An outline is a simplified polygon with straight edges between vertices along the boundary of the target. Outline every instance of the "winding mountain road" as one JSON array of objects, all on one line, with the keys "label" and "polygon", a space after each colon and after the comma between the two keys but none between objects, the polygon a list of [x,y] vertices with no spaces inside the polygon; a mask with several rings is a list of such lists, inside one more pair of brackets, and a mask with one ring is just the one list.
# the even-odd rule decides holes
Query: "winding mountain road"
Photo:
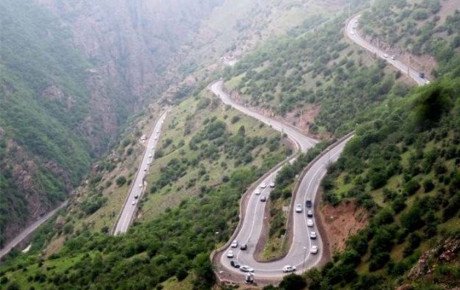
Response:
[{"label": "winding mountain road", "polygon": [[[298,213],[291,209],[293,238],[290,248],[286,256],[276,261],[270,262],[258,262],[254,256],[257,243],[261,237],[264,224],[266,202],[259,201],[262,196],[269,197],[272,188],[268,185],[275,180],[277,174],[282,167],[280,167],[260,180],[256,189],[248,193],[247,202],[245,212],[241,214],[241,223],[234,234],[234,238],[240,244],[247,244],[247,249],[242,251],[239,247],[231,248],[230,242],[213,256],[213,262],[216,272],[222,280],[228,280],[234,282],[241,282],[244,274],[237,268],[231,266],[230,261],[237,261],[242,265],[246,265],[254,269],[254,279],[258,281],[267,280],[265,281],[281,280],[286,273],[282,273],[282,268],[287,265],[296,266],[298,274],[317,265],[321,260],[323,253],[323,242],[317,229],[314,216],[312,219],[315,225],[307,227],[306,199],[314,200],[322,179],[327,172],[328,164],[337,160],[345,145],[352,137],[350,136],[333,145],[314,162],[301,180],[295,199],[294,204],[300,204],[302,212]],[[218,81],[210,86],[210,90],[215,94],[220,97],[223,102],[250,116],[270,125],[275,129],[284,133],[298,145],[298,149],[305,151],[312,147],[317,141],[302,134],[294,127],[269,118],[242,106],[233,101],[223,89],[223,81]],[[313,245],[318,246],[319,250],[318,254],[311,254],[310,250]],[[308,236],[312,230],[316,232],[317,238],[313,240]],[[235,258],[227,258],[227,254],[231,249]],[[292,161],[297,157],[293,156],[288,161]]]},{"label": "winding mountain road", "polygon": [[143,193],[147,186],[146,182],[143,181],[153,160],[156,146],[158,141],[163,123],[169,110],[166,110],[157,121],[151,134],[148,140],[144,155],[140,164],[135,178],[131,186],[130,191],[126,199],[114,231],[114,235],[122,234],[127,232],[135,214],[137,212],[138,202],[141,198]]},{"label": "winding mountain road", "polygon": [[64,207],[68,204],[68,201],[63,202],[63,203],[53,210],[49,212],[38,220],[33,223],[26,228],[12,240],[3,248],[0,251],[0,259],[1,259],[6,255],[14,248],[19,244],[26,239],[36,230],[44,223],[50,219],[55,213]]},{"label": "winding mountain road", "polygon": [[314,146],[318,141],[312,138],[308,137],[304,135],[296,128],[288,124],[272,119],[252,110],[241,105],[232,100],[228,94],[223,91],[223,81],[217,81],[210,86],[210,90],[216,95],[219,96],[223,103],[231,106],[245,114],[254,118],[270,126],[274,129],[283,133],[286,133],[289,139],[295,143],[296,145],[302,152],[306,152],[310,148]]},{"label": "winding mountain road", "polygon": [[374,46],[359,35],[357,29],[359,21],[360,15],[356,15],[349,20],[346,26],[345,33],[346,36],[355,43],[365,49],[383,59],[392,65],[397,69],[415,81],[418,85],[422,85],[429,84],[429,80],[425,78],[420,77],[420,73],[412,68],[408,65],[395,58],[394,56],[391,56],[386,52]]}]

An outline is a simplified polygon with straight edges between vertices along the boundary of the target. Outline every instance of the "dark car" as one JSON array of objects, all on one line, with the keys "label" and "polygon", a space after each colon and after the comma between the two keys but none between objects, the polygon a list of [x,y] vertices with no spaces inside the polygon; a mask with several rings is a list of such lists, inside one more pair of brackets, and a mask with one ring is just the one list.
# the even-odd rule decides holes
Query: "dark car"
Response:
[{"label": "dark car", "polygon": [[232,267],[236,268],[240,268],[240,264],[236,261],[232,260],[230,263]]},{"label": "dark car", "polygon": [[312,208],[312,203],[311,199],[307,199],[306,202],[306,207],[310,208],[311,206]]},{"label": "dark car", "polygon": [[421,78],[425,78],[425,73],[421,72],[419,74],[420,79]]},{"label": "dark car", "polygon": [[246,250],[247,248],[247,244],[242,244],[240,247],[241,250]]}]

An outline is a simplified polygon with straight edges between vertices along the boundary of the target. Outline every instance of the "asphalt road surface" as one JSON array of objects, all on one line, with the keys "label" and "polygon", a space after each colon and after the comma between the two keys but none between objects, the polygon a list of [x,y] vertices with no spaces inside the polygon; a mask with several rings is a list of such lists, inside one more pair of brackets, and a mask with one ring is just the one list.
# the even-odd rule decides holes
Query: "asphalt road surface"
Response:
[{"label": "asphalt road surface", "polygon": [[68,204],[68,201],[63,202],[61,205],[45,215],[26,228],[3,248],[0,251],[0,259],[4,257],[7,254],[15,247],[24,240],[31,234],[41,225],[51,218],[57,211],[64,207]]},{"label": "asphalt road surface", "polygon": [[141,198],[143,193],[147,186],[147,185],[144,179],[154,158],[155,149],[160,135],[162,126],[168,112],[166,110],[160,117],[156,123],[153,131],[148,139],[146,148],[136,176],[131,186],[130,191],[126,200],[114,231],[115,235],[126,233],[132,222],[134,216],[137,211],[138,203]]},{"label": "asphalt road surface", "polygon": [[231,106],[245,114],[254,118],[270,126],[274,129],[283,133],[286,133],[289,139],[295,143],[298,148],[303,152],[306,152],[310,148],[314,146],[318,141],[312,138],[308,137],[304,135],[296,128],[288,124],[272,119],[252,110],[245,107],[239,104],[232,100],[228,94],[223,90],[223,81],[217,81],[210,86],[210,90],[216,95],[219,96],[223,103]]},{"label": "asphalt road surface", "polygon": [[355,15],[357,16],[352,17],[347,24],[345,32],[347,37],[360,46],[388,62],[404,74],[408,76],[412,79],[419,85],[424,85],[429,83],[429,80],[420,77],[420,73],[409,66],[405,64],[399,60],[394,56],[374,46],[359,35],[357,29],[358,24],[360,15]]},{"label": "asphalt road surface", "polygon": [[[328,164],[337,160],[346,143],[352,137],[349,137],[334,146],[313,164],[302,179],[293,204],[300,204],[302,212],[297,214],[292,208],[290,212],[293,216],[292,224],[293,234],[292,244],[286,256],[279,260],[267,263],[257,262],[254,257],[255,248],[261,236],[262,232],[266,202],[261,201],[262,196],[268,198],[272,189],[269,185],[274,181],[279,169],[270,174],[258,184],[257,188],[250,195],[246,210],[243,215],[243,222],[235,238],[239,244],[237,248],[228,247],[217,256],[218,262],[217,269],[226,276],[239,277],[242,272],[238,269],[231,266],[229,262],[233,260],[242,265],[246,265],[254,269],[254,279],[280,279],[287,274],[282,272],[282,268],[287,265],[296,266],[298,274],[317,265],[322,257],[323,243],[319,232],[316,227],[315,218],[310,219],[314,222],[312,227],[307,226],[306,199],[314,200],[321,181],[327,171]],[[235,103],[223,89],[223,81],[218,81],[210,86],[211,91],[222,99],[224,103],[232,106],[242,112],[272,126],[276,130],[286,133],[289,138],[295,142],[302,151],[306,151],[318,142],[306,136],[293,127],[267,117]],[[311,254],[310,250],[313,245],[318,246],[319,250],[317,254]],[[315,231],[318,237],[314,240],[310,239],[309,235],[311,231]],[[247,244],[247,250],[240,250],[240,244]],[[231,249],[235,258],[228,258],[227,254]]]},{"label": "asphalt road surface", "polygon": [[[246,211],[243,224],[235,239],[241,244],[246,243],[248,246],[247,250],[241,250],[237,248],[228,247],[220,257],[220,263],[226,271],[237,274],[241,273],[239,269],[233,268],[230,264],[230,260],[236,260],[242,265],[247,265],[254,269],[254,278],[273,279],[280,279],[287,274],[282,272],[283,267],[287,265],[295,266],[299,274],[315,266],[320,262],[323,252],[323,241],[317,228],[315,219],[316,213],[313,218],[308,218],[306,213],[308,209],[314,211],[314,205],[310,208],[306,208],[306,199],[314,200],[322,179],[327,174],[327,166],[337,160],[346,144],[353,137],[350,137],[337,144],[314,163],[302,179],[297,193],[295,197],[294,207],[300,205],[302,212],[298,213],[293,209],[290,209],[290,213],[293,217],[293,225],[292,223],[293,236],[292,243],[286,256],[279,260],[266,263],[257,262],[254,257],[255,248],[259,239],[261,238],[266,202],[261,202],[259,197],[264,196],[269,198],[269,194],[272,189],[268,186],[263,190],[259,184],[258,189],[262,190],[261,194],[257,194],[255,190],[251,195]],[[276,172],[261,183],[267,184],[273,180]],[[314,254],[309,252],[313,245],[318,247],[318,253]],[[233,250],[235,258],[231,259],[226,256],[229,250]],[[307,219],[311,219],[314,222],[312,227],[307,226]],[[310,234],[313,230],[316,234],[316,239],[310,239]]]}]

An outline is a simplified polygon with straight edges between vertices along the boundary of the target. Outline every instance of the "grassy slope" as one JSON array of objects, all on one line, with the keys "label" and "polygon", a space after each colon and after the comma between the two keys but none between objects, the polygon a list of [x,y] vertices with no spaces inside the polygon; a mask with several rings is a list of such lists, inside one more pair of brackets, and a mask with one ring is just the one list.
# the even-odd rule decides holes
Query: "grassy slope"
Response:
[{"label": "grassy slope", "polygon": [[[33,285],[37,288],[46,288],[52,285],[71,285],[75,288],[84,287],[92,274],[100,285],[119,283],[122,288],[128,285],[146,285],[150,288],[174,276],[182,280],[190,273],[194,273],[187,280],[186,284],[207,285],[210,273],[207,265],[210,251],[218,244],[227,240],[237,222],[238,201],[246,186],[286,156],[286,147],[281,143],[279,134],[254,120],[243,116],[229,107],[223,106],[218,99],[204,92],[195,98],[188,99],[174,109],[165,125],[165,132],[160,142],[164,144],[169,137],[174,141],[161,150],[163,155],[158,161],[158,167],[154,166],[149,179],[154,186],[161,177],[161,164],[180,156],[182,165],[188,168],[182,177],[172,183],[173,189],[167,190],[171,186],[160,187],[154,192],[149,194],[142,206],[143,219],[123,238],[113,238],[100,233],[101,224],[88,222],[93,217],[105,218],[100,213],[112,209],[105,204],[87,217],[84,213],[83,206],[73,208],[74,212],[60,218],[60,236],[68,239],[59,251],[45,260],[44,265],[40,267],[37,252],[10,260],[3,269],[9,269],[5,277],[22,285]],[[103,169],[95,175],[94,189],[107,183],[110,170]],[[196,177],[196,183],[187,190],[182,184]],[[166,283],[169,288],[184,284],[173,279]],[[164,207],[153,209],[159,200],[163,200]],[[100,259],[109,267],[100,267],[96,265]],[[118,275],[119,271],[129,273],[130,278]],[[191,168],[205,169],[197,178],[197,171]],[[15,270],[26,267],[26,275]],[[184,138],[184,127],[191,128]],[[84,202],[94,197],[79,198]],[[51,277],[43,282],[42,275]],[[184,117],[190,122],[178,122]],[[209,223],[211,215],[216,222]],[[191,160],[199,156],[196,164]],[[214,153],[208,148],[218,148]],[[95,269],[89,272],[84,267]],[[244,125],[245,131],[244,136],[241,129]],[[211,124],[225,124],[216,127]],[[179,155],[182,149],[186,155]],[[98,167],[105,168],[101,162]],[[237,148],[237,144],[245,144]],[[53,240],[60,241],[61,237]],[[82,216],[79,220],[78,213]]]},{"label": "grassy slope", "polygon": [[[253,119],[240,114],[239,112],[221,104],[219,100],[209,92],[202,92],[198,98],[187,99],[172,110],[164,125],[165,130],[160,139],[160,152],[156,153],[162,157],[157,159],[151,169],[147,181],[151,190],[143,202],[141,215],[143,220],[149,220],[161,213],[166,209],[178,206],[183,199],[195,196],[208,188],[221,185],[225,176],[240,166],[246,164],[259,167],[269,168],[284,157],[284,147],[279,147],[279,136],[268,127],[261,125]],[[223,135],[223,139],[209,140],[202,142],[194,149],[189,144],[198,132],[203,132],[211,119],[216,119],[212,122],[224,122],[226,126],[226,134]],[[235,140],[241,127],[245,127],[245,135],[248,139],[245,143]],[[239,153],[230,147],[235,146],[234,142],[238,142],[241,147]],[[219,153],[212,156],[216,149]],[[213,146],[217,140],[219,145]]]}]

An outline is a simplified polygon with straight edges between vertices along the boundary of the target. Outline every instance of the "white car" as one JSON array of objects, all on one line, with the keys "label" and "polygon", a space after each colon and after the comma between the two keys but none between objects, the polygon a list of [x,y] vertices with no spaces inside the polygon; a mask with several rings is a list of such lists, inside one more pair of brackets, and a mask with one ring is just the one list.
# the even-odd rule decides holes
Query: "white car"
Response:
[{"label": "white car", "polygon": [[314,245],[310,248],[310,253],[313,254],[317,254],[318,252],[318,246]]},{"label": "white car", "polygon": [[310,239],[316,239],[317,237],[316,232],[313,231],[309,233],[311,234],[309,235],[310,237]]},{"label": "white car", "polygon": [[384,58],[388,58],[388,54],[384,54],[383,56]]},{"label": "white car", "polygon": [[296,271],[296,267],[295,266],[287,265],[283,267],[282,271],[285,273],[293,272]]},{"label": "white car", "polygon": [[143,186],[142,182],[140,185],[139,183],[139,188],[142,188]]},{"label": "white car", "polygon": [[254,269],[246,265],[244,265],[239,268],[242,272],[254,272]]},{"label": "white car", "polygon": [[274,182],[270,182],[269,185],[270,188],[274,188],[275,187],[275,183]]},{"label": "white car", "polygon": [[256,189],[255,192],[256,195],[260,195],[261,194],[261,190],[260,189]]},{"label": "white car", "polygon": [[312,210],[308,210],[307,213],[307,217],[313,217],[313,211]]},{"label": "white car", "polygon": [[132,205],[135,205],[136,204],[136,200],[133,200],[132,203]]},{"label": "white car", "polygon": [[314,225],[314,223],[312,219],[307,219],[307,226],[309,227],[313,227]]},{"label": "white car", "polygon": [[151,158],[153,157],[152,154],[149,154],[148,157]]},{"label": "white car", "polygon": [[266,184],[266,183],[261,183],[260,186],[260,188],[264,189],[264,187],[265,189],[267,185]]},{"label": "white car", "polygon": [[231,247],[233,248],[237,248],[238,246],[238,242],[239,241],[235,240],[231,243]]},{"label": "white car", "polygon": [[395,60],[396,56],[394,55],[392,55],[391,58],[393,60]]},{"label": "white car", "polygon": [[226,256],[228,257],[226,258],[233,258],[234,256],[234,254],[232,250],[230,250],[228,251]]},{"label": "white car", "polygon": [[295,210],[297,213],[301,213],[302,211],[302,205],[301,204],[297,204]]}]

